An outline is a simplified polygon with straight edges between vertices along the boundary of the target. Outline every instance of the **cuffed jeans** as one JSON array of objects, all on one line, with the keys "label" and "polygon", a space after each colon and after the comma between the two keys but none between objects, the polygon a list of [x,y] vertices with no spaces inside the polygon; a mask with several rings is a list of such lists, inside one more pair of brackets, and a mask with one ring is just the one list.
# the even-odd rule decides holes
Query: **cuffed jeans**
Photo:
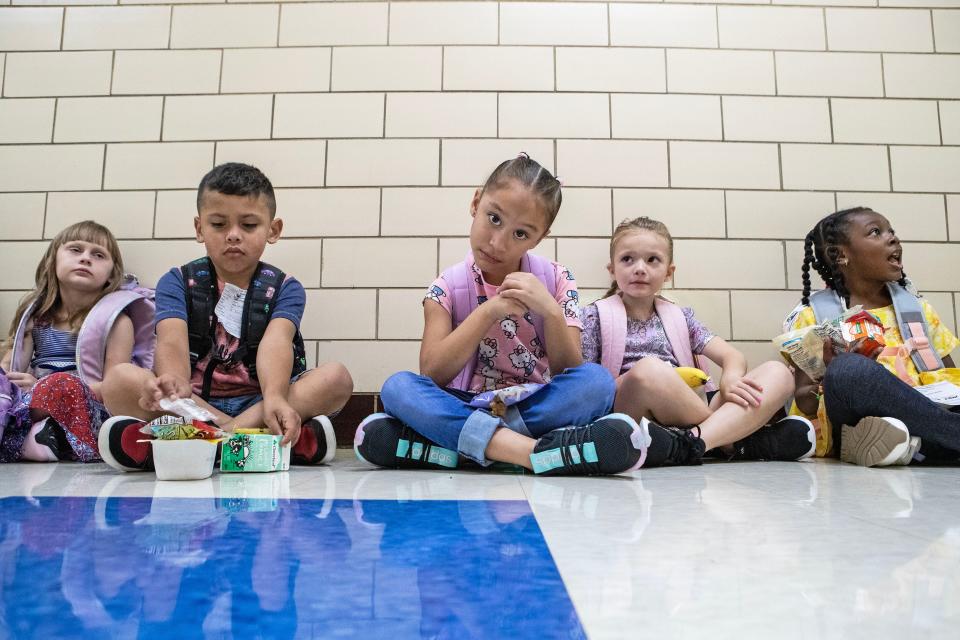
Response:
[{"label": "cuffed jeans", "polygon": [[469,406],[470,400],[477,394],[439,387],[431,378],[405,371],[392,375],[383,385],[381,396],[384,411],[440,446],[453,450],[485,466],[492,463],[483,455],[497,427],[506,427],[529,437],[537,438],[560,427],[585,425],[610,412],[613,406],[616,384],[605,368],[593,363],[586,363],[576,367],[567,369],[553,378],[551,382],[528,398],[508,408],[507,415],[502,419],[485,410]]}]

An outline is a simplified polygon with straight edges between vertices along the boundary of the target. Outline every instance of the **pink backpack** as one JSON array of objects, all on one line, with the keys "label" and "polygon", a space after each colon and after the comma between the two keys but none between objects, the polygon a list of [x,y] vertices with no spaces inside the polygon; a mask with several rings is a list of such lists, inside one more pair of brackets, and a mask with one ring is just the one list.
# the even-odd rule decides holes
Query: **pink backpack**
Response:
[{"label": "pink backpack", "polygon": [[[80,329],[77,340],[76,359],[78,373],[83,381],[88,384],[102,381],[108,336],[118,315],[123,311],[131,318],[134,328],[134,346],[131,361],[140,367],[152,369],[156,339],[154,325],[155,306],[153,289],[140,287],[135,275],[126,274],[120,289],[102,297],[89,312]],[[30,306],[21,317],[13,341],[10,371],[27,372],[32,356],[24,348],[24,334],[34,306]]]},{"label": "pink backpack", "polygon": [[[451,297],[452,313],[452,325],[454,329],[465,320],[479,304],[477,285],[473,271],[474,260],[472,253],[468,253],[464,261],[448,268],[442,274],[450,290],[447,294]],[[556,269],[550,260],[526,252],[521,261],[520,270],[535,275],[545,286],[552,297],[556,298]],[[448,386],[460,390],[468,390],[477,365],[478,357],[476,352],[461,371]],[[544,331],[543,317],[530,313],[537,336],[543,341]]]},{"label": "pink backpack", "polygon": [[[596,301],[601,332],[601,365],[609,371],[614,378],[618,378],[623,362],[627,325],[627,315],[622,299],[618,294]],[[706,358],[693,354],[686,319],[680,307],[659,296],[655,300],[655,311],[660,318],[669,342],[674,354],[681,366],[695,367],[707,371]],[[706,391],[714,391],[718,388],[711,382],[707,382]]]}]

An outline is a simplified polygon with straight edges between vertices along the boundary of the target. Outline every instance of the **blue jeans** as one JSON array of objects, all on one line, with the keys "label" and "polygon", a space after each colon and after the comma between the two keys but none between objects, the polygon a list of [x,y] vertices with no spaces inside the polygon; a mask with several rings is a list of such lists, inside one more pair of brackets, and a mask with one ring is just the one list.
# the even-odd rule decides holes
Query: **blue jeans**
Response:
[{"label": "blue jeans", "polygon": [[262,395],[258,393],[231,397],[214,397],[208,398],[207,402],[214,408],[231,417],[235,417],[249,408],[263,400]]},{"label": "blue jeans", "polygon": [[605,368],[593,363],[586,363],[577,367],[566,369],[543,388],[518,404],[511,406],[503,420],[484,410],[467,405],[475,394],[457,390],[440,388],[432,379],[409,372],[400,372],[387,379],[381,391],[381,400],[385,411],[438,445],[453,450],[483,465],[492,464],[483,455],[497,427],[506,427],[535,439],[560,427],[585,425],[611,411],[617,385]]}]

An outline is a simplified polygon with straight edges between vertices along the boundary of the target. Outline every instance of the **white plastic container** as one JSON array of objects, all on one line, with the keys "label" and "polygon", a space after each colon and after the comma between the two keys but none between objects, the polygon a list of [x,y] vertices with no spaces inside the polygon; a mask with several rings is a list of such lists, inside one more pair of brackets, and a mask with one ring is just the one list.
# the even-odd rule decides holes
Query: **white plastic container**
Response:
[{"label": "white plastic container", "polygon": [[152,440],[154,465],[158,480],[195,480],[209,478],[213,472],[217,448],[217,441],[195,440]]}]

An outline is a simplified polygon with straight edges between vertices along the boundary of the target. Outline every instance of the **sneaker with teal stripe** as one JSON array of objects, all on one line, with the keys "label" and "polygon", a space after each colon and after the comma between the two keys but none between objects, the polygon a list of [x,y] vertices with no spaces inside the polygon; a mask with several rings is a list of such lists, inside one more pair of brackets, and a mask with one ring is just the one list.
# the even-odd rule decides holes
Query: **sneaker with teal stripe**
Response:
[{"label": "sneaker with teal stripe", "polygon": [[378,466],[390,468],[445,469],[457,468],[458,452],[443,448],[418,433],[395,418],[385,413],[375,413],[364,419],[358,427],[355,435],[354,450],[359,459]]},{"label": "sneaker with teal stripe", "polygon": [[609,414],[586,426],[572,426],[551,431],[539,439],[530,458],[535,473],[541,475],[609,475],[638,469],[643,465],[650,440],[649,432],[626,414]]}]

